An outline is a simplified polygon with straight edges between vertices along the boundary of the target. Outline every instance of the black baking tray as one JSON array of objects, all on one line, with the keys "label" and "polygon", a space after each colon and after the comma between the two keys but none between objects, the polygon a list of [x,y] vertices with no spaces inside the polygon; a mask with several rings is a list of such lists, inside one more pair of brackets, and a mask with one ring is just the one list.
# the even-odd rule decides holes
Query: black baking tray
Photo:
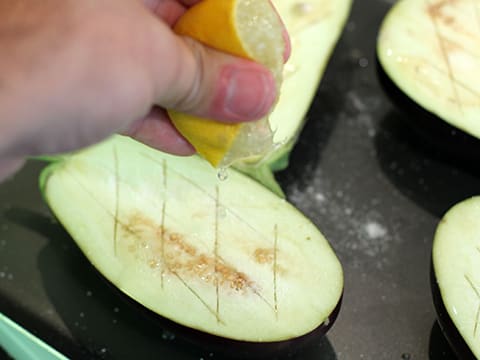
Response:
[{"label": "black baking tray", "polygon": [[[341,313],[329,334],[296,354],[283,354],[292,359],[454,359],[438,326],[431,296],[429,277],[432,238],[439,219],[453,204],[480,192],[480,177],[475,165],[457,156],[452,157],[433,141],[424,141],[423,135],[412,127],[411,114],[393,104],[378,81],[375,51],[376,39],[381,20],[393,2],[384,0],[356,0],[351,15],[308,115],[308,122],[292,155],[290,168],[278,175],[289,199],[320,228],[337,252],[345,270],[345,289]],[[13,178],[0,186],[0,311],[69,357],[76,359],[228,359],[228,357],[186,341],[179,335],[153,321],[120,298],[91,267],[68,235],[52,217],[42,200],[36,180],[43,164],[32,162]]]}]

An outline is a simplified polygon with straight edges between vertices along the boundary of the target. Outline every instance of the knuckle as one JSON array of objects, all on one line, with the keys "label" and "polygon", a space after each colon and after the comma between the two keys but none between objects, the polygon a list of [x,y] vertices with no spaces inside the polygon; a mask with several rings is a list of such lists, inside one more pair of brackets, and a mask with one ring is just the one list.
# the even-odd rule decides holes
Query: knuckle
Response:
[{"label": "knuckle", "polygon": [[190,59],[194,63],[189,65],[190,71],[185,72],[185,67],[181,65],[177,67],[177,71],[181,74],[177,78],[183,79],[184,86],[182,87],[180,92],[172,104],[175,109],[187,112],[192,112],[202,106],[205,100],[205,96],[206,92],[203,91],[206,83],[206,73],[207,53],[205,48],[197,42],[189,38],[185,38],[184,40],[191,55]]}]

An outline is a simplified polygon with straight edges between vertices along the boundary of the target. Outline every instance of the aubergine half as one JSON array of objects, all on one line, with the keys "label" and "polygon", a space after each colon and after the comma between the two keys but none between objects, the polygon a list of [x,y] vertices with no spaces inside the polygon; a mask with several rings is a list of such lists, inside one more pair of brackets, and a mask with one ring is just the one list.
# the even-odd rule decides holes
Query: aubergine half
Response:
[{"label": "aubergine half", "polygon": [[433,267],[432,276],[432,284],[433,296],[438,315],[440,325],[452,347],[460,359],[469,359],[480,358],[480,195],[466,200],[456,205],[448,211],[439,224],[434,238],[432,260]]},{"label": "aubergine half", "polygon": [[449,1],[439,0],[400,0],[391,9],[384,20],[379,33],[377,45],[377,56],[379,63],[380,80],[393,100],[404,110],[410,114],[407,118],[416,130],[429,138],[441,148],[448,148],[448,151],[465,154],[472,153],[471,147],[479,148],[480,126],[478,119],[480,112],[480,48],[478,44],[480,40],[480,27],[479,22],[480,6],[476,1],[464,0]]},{"label": "aubergine half", "polygon": [[161,153],[126,137],[115,136],[100,144],[62,158],[47,167],[41,175],[40,184],[46,202],[92,264],[103,276],[129,297],[154,312],[183,326],[222,338],[251,343],[271,343],[295,339],[334,322],[331,317],[338,309],[343,289],[342,267],[329,244],[316,227],[292,206],[250,178],[230,169],[227,180],[220,181],[215,170],[199,157],[182,158]]},{"label": "aubergine half", "polygon": [[285,196],[274,177],[273,172],[285,169],[288,165],[288,158],[306,119],[306,115],[317,89],[333,50],[341,34],[350,11],[352,0],[313,0],[304,2],[295,0],[272,0],[288,31],[292,42],[292,49],[290,58],[284,68],[284,79],[279,100],[269,119],[270,124],[274,133],[274,141],[278,147],[265,159],[259,163],[242,162],[235,164],[236,168],[254,178],[279,195]]}]

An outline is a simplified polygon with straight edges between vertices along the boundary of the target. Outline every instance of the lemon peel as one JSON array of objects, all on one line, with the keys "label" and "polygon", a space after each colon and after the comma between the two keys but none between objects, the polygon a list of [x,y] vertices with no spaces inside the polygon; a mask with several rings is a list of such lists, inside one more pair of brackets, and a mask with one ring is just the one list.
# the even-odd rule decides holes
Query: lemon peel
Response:
[{"label": "lemon peel", "polygon": [[[214,49],[257,62],[262,64],[272,71],[278,90],[281,86],[285,45],[283,34],[283,26],[276,12],[268,0],[203,0],[186,11],[176,24],[174,30],[177,34],[190,37]],[[197,152],[215,167],[226,167],[240,160],[254,162],[259,161],[274,149],[273,134],[267,117],[251,123],[230,124],[169,110],[169,115],[173,123],[178,130],[195,148]]]}]

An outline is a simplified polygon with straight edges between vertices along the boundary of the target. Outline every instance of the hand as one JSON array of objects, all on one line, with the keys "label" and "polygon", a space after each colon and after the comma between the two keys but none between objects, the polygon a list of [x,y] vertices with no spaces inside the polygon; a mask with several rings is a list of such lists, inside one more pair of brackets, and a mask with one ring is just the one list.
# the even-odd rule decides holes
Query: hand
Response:
[{"label": "hand", "polygon": [[164,109],[168,108],[225,121],[235,122],[258,119],[268,112],[275,98],[275,86],[270,72],[261,65],[209,49],[192,40],[176,36],[170,28],[187,8],[200,0],[45,0],[41,1],[11,0],[0,2],[0,132],[0,179],[22,165],[26,156],[55,153],[73,150],[99,141],[115,132],[122,132],[158,149],[178,155],[191,155],[195,150],[173,127]]}]

